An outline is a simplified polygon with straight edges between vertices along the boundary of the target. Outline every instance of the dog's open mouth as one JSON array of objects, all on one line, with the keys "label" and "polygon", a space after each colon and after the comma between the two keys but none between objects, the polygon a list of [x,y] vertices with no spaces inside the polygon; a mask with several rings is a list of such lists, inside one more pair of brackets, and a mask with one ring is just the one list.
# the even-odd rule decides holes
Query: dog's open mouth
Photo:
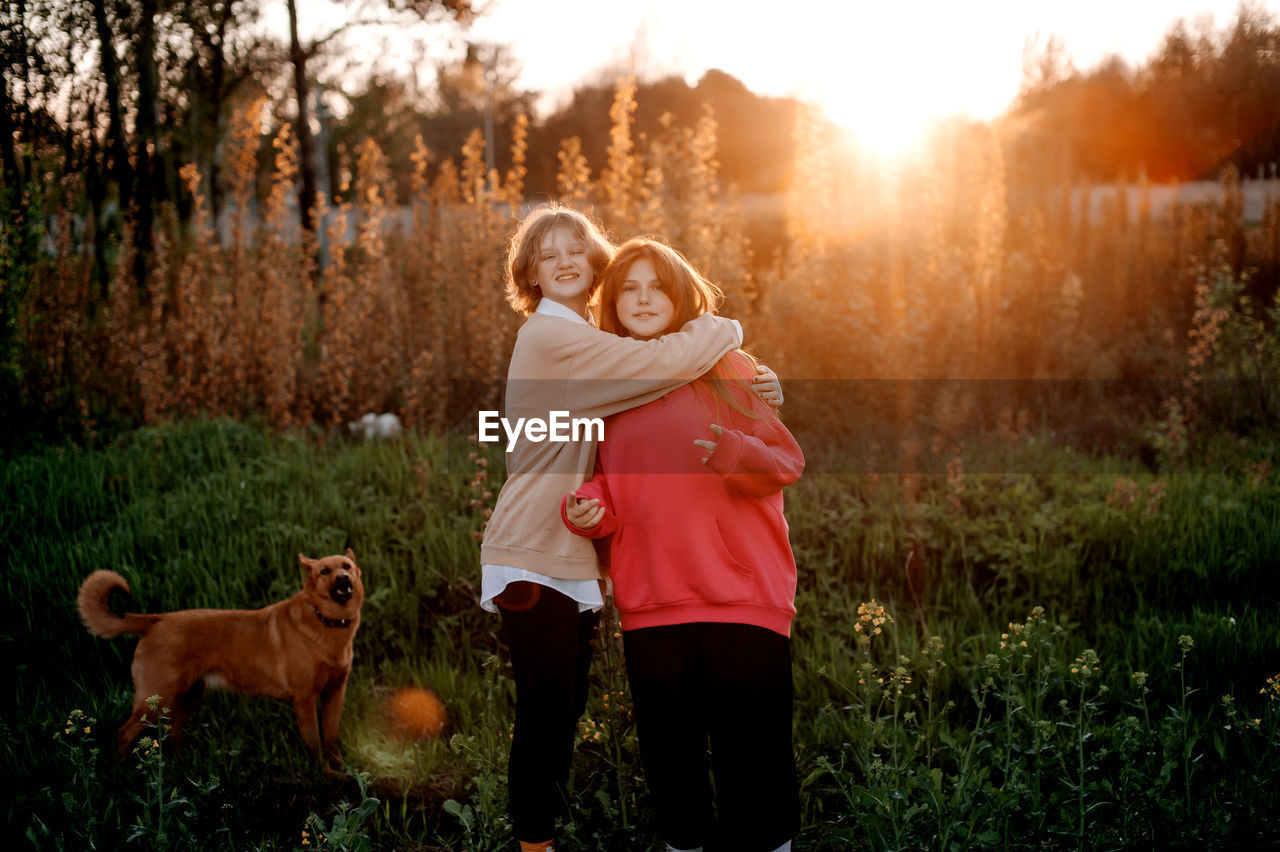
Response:
[{"label": "dog's open mouth", "polygon": [[330,598],[338,604],[345,605],[352,597],[354,593],[353,585],[349,577],[341,576],[336,579],[330,591]]}]

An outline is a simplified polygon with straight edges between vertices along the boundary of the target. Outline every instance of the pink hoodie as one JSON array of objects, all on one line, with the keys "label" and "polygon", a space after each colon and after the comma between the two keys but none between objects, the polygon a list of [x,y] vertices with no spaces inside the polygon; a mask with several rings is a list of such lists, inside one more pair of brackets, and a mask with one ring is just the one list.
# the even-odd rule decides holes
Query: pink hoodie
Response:
[{"label": "pink hoodie", "polygon": [[[750,623],[789,637],[797,575],[783,511],[782,488],[798,480],[805,460],[794,438],[767,406],[746,389],[754,372],[743,355],[732,353],[725,357],[735,376],[744,379],[730,390],[744,407],[760,415],[757,420],[730,407],[701,381],[675,389],[650,403],[607,417],[593,477],[574,493],[581,499],[599,498],[607,513],[593,530],[579,531],[568,522],[562,499],[561,518],[570,530],[594,539],[613,534],[610,574],[624,629],[697,622]],[[692,443],[695,439],[716,440],[711,423],[722,426],[717,448],[705,465],[706,450]]]}]

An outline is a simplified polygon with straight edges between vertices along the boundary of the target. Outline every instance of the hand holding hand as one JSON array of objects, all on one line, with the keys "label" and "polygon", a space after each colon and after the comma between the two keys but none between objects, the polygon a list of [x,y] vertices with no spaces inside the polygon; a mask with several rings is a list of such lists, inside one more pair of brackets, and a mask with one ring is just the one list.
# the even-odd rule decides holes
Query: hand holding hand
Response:
[{"label": "hand holding hand", "polygon": [[573,492],[566,496],[566,517],[570,523],[578,529],[589,530],[597,526],[604,516],[605,510],[598,499],[579,500]]},{"label": "hand holding hand", "polygon": [[708,451],[707,455],[701,459],[703,464],[707,464],[710,458],[714,453],[718,446],[718,440],[722,434],[722,428],[716,424],[711,424],[710,428],[716,437],[717,441],[710,441],[702,439],[695,439],[692,443]]}]

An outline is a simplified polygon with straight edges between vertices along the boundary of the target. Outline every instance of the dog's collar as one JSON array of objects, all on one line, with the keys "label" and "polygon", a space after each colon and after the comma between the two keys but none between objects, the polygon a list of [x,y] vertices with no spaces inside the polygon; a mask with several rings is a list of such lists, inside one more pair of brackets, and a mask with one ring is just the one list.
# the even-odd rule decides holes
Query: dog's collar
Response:
[{"label": "dog's collar", "polygon": [[312,606],[318,620],[327,627],[336,628],[344,628],[349,627],[351,623],[351,619],[347,618],[341,619],[331,619],[324,616],[314,604]]}]

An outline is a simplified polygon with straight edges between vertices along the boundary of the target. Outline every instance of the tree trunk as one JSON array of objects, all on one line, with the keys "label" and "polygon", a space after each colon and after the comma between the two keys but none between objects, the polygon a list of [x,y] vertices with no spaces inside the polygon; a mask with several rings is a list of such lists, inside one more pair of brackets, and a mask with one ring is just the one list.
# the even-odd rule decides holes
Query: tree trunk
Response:
[{"label": "tree trunk", "polygon": [[308,106],[310,88],[306,73],[307,52],[303,48],[299,39],[296,0],[287,0],[290,25],[290,55],[294,70],[294,80],[297,103],[296,137],[298,146],[301,184],[299,199],[302,227],[306,230],[313,230],[315,226],[312,218],[317,196],[317,180]]},{"label": "tree trunk", "polygon": [[[87,149],[85,178],[91,213],[93,249],[93,273],[98,292],[98,303],[105,306],[109,298],[110,276],[107,260],[107,233],[103,221],[106,196],[106,182],[105,169],[100,168],[100,148],[97,133],[91,132]],[[94,128],[96,112],[91,102],[88,114],[88,127]]]},{"label": "tree trunk", "polygon": [[12,119],[13,104],[9,95],[9,63],[5,62],[0,65],[0,166],[3,170],[3,182],[5,189],[12,194],[15,205],[19,203],[21,194],[18,190],[22,182],[17,163],[14,135],[15,128]]},{"label": "tree trunk", "polygon": [[121,212],[128,209],[132,200],[132,177],[124,134],[123,112],[118,61],[115,50],[114,39],[106,13],[105,0],[91,0],[92,10],[98,36],[100,65],[107,96],[108,120],[108,138],[107,151],[109,162],[108,173],[112,174],[117,184]]},{"label": "tree trunk", "polygon": [[[166,152],[166,158],[175,162],[198,164],[205,187],[205,199],[214,222],[219,221],[223,199],[222,183],[217,146],[224,136],[224,113],[229,92],[226,32],[233,21],[236,0],[221,0],[210,4],[211,22],[192,14],[188,21],[197,43],[188,61],[184,81],[189,98],[180,123],[186,125],[181,140],[186,144],[184,150],[179,152],[175,143]],[[178,197],[186,202],[191,201],[182,190],[185,184],[178,182]],[[184,208],[183,222],[187,217],[189,206]],[[240,79],[235,76],[232,85]]]},{"label": "tree trunk", "polygon": [[[223,108],[226,95],[226,29],[232,17],[232,8],[234,0],[225,0],[217,28],[216,41],[211,43],[211,87],[212,100],[210,110],[213,126],[213,138],[216,149],[216,141],[222,138],[223,124]],[[222,206],[220,164],[217,156],[211,156],[208,176],[209,198],[215,229]]]},{"label": "tree trunk", "polygon": [[136,194],[133,215],[135,228],[134,241],[137,250],[134,259],[136,279],[142,298],[146,298],[147,277],[150,265],[156,204],[165,196],[159,171],[159,143],[157,132],[158,73],[155,56],[155,20],[159,0],[141,0],[141,17],[136,47],[138,83],[138,100],[135,129]]}]

